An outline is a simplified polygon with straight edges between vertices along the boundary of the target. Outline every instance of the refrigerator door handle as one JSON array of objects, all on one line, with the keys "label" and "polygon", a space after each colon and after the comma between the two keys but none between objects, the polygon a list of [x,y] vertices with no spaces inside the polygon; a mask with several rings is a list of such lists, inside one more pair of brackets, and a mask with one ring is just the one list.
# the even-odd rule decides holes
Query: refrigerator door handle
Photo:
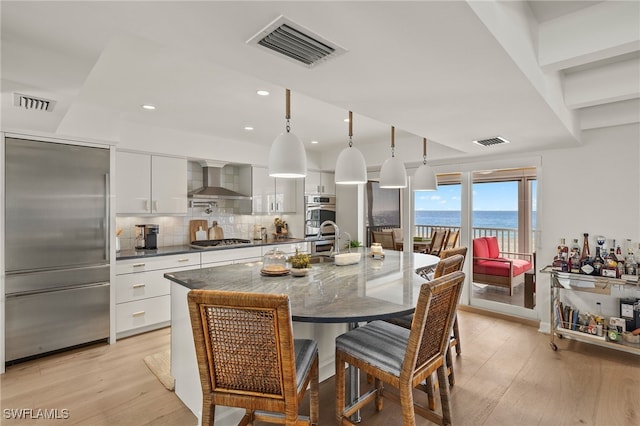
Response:
[{"label": "refrigerator door handle", "polygon": [[105,217],[104,215],[106,233],[105,238],[105,259],[108,263],[110,260],[110,250],[109,250],[111,234],[110,231],[110,174],[106,172],[105,177]]}]

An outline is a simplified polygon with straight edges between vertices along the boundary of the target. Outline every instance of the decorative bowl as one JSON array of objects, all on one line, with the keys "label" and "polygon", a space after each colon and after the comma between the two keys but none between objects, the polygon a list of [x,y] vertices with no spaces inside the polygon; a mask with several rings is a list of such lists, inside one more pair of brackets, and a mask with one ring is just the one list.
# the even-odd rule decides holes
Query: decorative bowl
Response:
[{"label": "decorative bowl", "polygon": [[306,276],[311,268],[291,268],[290,271],[293,276],[298,277]]},{"label": "decorative bowl", "polygon": [[355,253],[341,253],[334,256],[334,261],[335,265],[339,266],[343,266],[358,263],[361,259],[361,252]]}]

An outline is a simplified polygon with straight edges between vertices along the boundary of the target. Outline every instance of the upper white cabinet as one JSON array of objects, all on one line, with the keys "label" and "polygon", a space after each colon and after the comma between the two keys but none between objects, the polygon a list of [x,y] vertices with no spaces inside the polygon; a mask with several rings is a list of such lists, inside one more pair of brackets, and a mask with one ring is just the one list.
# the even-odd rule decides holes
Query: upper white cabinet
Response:
[{"label": "upper white cabinet", "polygon": [[289,213],[296,213],[297,198],[296,183],[297,179],[281,179],[273,178],[268,175],[268,169],[261,167],[253,167],[252,172],[252,198],[253,214],[260,214]]},{"label": "upper white cabinet", "polygon": [[121,214],[187,214],[187,161],[184,159],[118,151],[116,155],[116,213]]},{"label": "upper white cabinet", "polygon": [[335,174],[330,172],[308,171],[305,180],[305,194],[326,194],[335,195]]}]

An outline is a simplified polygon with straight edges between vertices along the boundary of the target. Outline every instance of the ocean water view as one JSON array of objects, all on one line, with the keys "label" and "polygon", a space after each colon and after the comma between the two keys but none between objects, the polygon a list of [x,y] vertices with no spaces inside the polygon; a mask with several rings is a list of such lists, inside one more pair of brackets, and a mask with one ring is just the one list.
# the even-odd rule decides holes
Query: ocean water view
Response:
[{"label": "ocean water view", "polygon": [[[477,228],[509,228],[514,229],[518,228],[518,211],[473,211],[473,226]],[[460,226],[461,211],[431,210],[416,210],[415,215],[415,225]],[[535,210],[532,214],[533,229],[535,229],[536,225],[536,214]]]}]

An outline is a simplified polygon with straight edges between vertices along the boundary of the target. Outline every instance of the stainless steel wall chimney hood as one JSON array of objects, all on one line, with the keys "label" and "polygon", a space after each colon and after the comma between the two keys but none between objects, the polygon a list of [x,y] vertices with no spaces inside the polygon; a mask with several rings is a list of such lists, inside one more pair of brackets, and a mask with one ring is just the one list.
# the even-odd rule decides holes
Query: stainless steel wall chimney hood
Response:
[{"label": "stainless steel wall chimney hood", "polygon": [[251,196],[240,193],[229,189],[222,186],[222,181],[221,177],[223,168],[226,163],[220,163],[208,161],[201,163],[203,167],[203,187],[193,191],[188,194],[189,198],[200,200],[214,200],[219,199],[240,200],[251,199]]}]

